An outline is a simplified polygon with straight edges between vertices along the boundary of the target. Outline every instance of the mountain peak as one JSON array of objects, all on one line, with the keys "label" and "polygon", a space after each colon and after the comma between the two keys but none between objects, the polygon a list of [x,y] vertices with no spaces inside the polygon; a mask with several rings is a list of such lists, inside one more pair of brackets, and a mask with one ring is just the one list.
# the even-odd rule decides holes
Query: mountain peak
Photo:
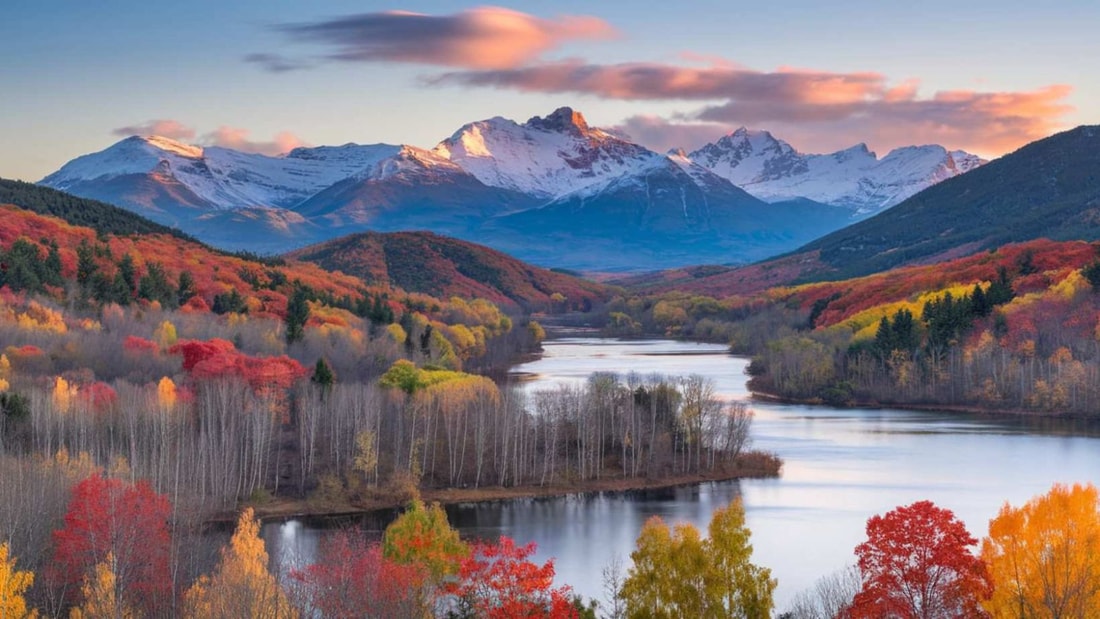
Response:
[{"label": "mountain peak", "polygon": [[586,136],[589,132],[589,127],[583,115],[569,107],[561,107],[545,117],[533,117],[527,121],[526,126],[530,128],[539,129],[546,131],[561,132],[568,133],[579,136]]},{"label": "mountain peak", "polygon": [[170,152],[184,157],[193,158],[201,158],[205,150],[200,146],[190,145],[171,138],[155,135],[151,135],[143,137],[135,136],[129,139],[135,139],[143,142],[160,150]]}]

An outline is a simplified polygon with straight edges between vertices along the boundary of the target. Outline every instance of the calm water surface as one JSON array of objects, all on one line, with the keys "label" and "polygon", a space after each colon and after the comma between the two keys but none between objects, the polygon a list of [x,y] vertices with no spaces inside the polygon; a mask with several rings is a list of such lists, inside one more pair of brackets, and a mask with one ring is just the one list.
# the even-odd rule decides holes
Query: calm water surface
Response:
[{"label": "calm water surface", "polygon": [[[658,492],[614,494],[458,506],[448,512],[463,535],[490,538],[506,534],[519,542],[536,541],[539,559],[555,558],[559,584],[568,584],[585,597],[603,598],[601,571],[616,555],[627,561],[644,520],[656,514],[670,522],[687,521],[704,530],[714,509],[741,495],[754,545],[754,562],[769,567],[778,581],[777,608],[782,611],[793,596],[820,577],[854,562],[853,547],[862,540],[867,517],[925,498],[954,511],[978,538],[986,533],[988,522],[1006,500],[1016,505],[1048,490],[1053,482],[1096,482],[1100,472],[1100,429],[1085,424],[1037,423],[955,414],[876,409],[840,410],[826,407],[754,403],[753,448],[777,452],[785,462],[782,478],[706,484]],[[744,370],[748,360],[727,355],[724,347],[662,340],[629,341],[589,338],[546,341],[543,358],[514,368],[525,389],[532,391],[584,380],[595,371],[675,375],[699,374],[713,379],[722,398],[748,399]],[[319,532],[296,522],[265,525],[264,534],[274,558],[284,564],[306,561],[315,552]],[[364,523],[364,527],[382,528],[384,521]]]}]

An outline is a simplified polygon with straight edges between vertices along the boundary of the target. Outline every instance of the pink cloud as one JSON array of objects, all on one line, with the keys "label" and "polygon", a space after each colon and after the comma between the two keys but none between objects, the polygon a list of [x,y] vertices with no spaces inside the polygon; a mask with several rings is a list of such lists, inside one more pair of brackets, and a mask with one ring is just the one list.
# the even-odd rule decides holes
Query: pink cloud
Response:
[{"label": "pink cloud", "polygon": [[206,134],[202,138],[202,142],[207,145],[218,146],[246,152],[257,153],[267,155],[276,155],[286,153],[293,149],[307,144],[291,133],[287,132],[281,132],[275,135],[272,141],[249,141],[249,130],[225,126],[221,126],[216,130]]},{"label": "pink cloud", "polygon": [[398,11],[357,14],[314,23],[282,25],[278,29],[296,39],[335,47],[329,58],[344,61],[387,61],[482,69],[499,69],[520,66],[571,40],[607,39],[615,36],[615,30],[603,20],[589,16],[563,16],[553,19],[545,19],[501,7],[479,7],[448,15],[430,15]]},{"label": "pink cloud", "polygon": [[756,71],[728,63],[699,68],[653,63],[590,64],[575,59],[506,69],[450,72],[427,79],[427,83],[502,88],[525,92],[570,93],[622,100],[689,100],[707,102],[704,107],[680,119],[694,123],[643,123],[635,117],[633,131],[642,131],[664,145],[678,134],[696,135],[706,123],[727,127],[754,126],[806,137],[806,148],[840,149],[862,140],[881,149],[910,144],[938,142],[950,148],[961,148],[992,157],[1059,130],[1062,117],[1074,110],[1066,101],[1072,90],[1068,85],[1055,84],[1031,91],[1002,92],[946,91],[922,97],[916,79],[891,85],[885,76],[871,72],[834,73],[785,67],[771,72]]},{"label": "pink cloud", "polygon": [[194,129],[172,119],[155,119],[142,124],[116,128],[111,133],[115,135],[126,136],[138,135],[143,136],[160,136],[178,140],[192,140],[196,134]]},{"label": "pink cloud", "polygon": [[660,100],[678,99],[701,100],[731,98],[752,101],[788,100],[808,103],[861,101],[883,91],[886,77],[875,73],[851,73],[843,74],[795,70],[782,70],[769,73],[750,70],[731,65],[718,65],[702,68],[685,67],[655,63],[623,63],[611,65],[595,65],[577,59],[522,67],[492,70],[450,72],[429,79],[429,83],[504,88],[530,92],[570,92],[597,96],[601,98],[639,100],[643,99]]}]

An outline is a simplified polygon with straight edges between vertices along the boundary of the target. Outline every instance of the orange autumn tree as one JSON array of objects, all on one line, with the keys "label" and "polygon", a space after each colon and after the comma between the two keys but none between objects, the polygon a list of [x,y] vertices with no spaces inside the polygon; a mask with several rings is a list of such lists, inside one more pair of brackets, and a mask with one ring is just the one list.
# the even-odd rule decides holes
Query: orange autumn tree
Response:
[{"label": "orange autumn tree", "polygon": [[532,618],[573,619],[580,616],[572,601],[572,590],[568,587],[553,588],[554,567],[552,561],[539,565],[528,559],[536,550],[534,542],[518,547],[511,538],[502,536],[496,544],[476,543],[470,555],[462,560],[457,580],[447,585],[446,591],[456,597],[458,609],[457,616],[493,619]]},{"label": "orange autumn tree", "polygon": [[28,610],[23,594],[34,582],[34,573],[27,571],[22,571],[15,568],[16,559],[9,556],[9,549],[7,544],[3,542],[0,546],[0,617],[18,619],[37,617],[37,612]]},{"label": "orange autumn tree", "polygon": [[185,594],[185,617],[192,619],[220,619],[232,617],[247,617],[259,619],[296,619],[298,615],[278,581],[268,570],[268,557],[263,540],[259,537],[259,521],[255,519],[253,509],[247,508],[240,515],[236,530],[228,546],[222,549],[220,561],[213,575],[200,577]]},{"label": "orange autumn tree", "polygon": [[1069,486],[1057,484],[1046,494],[1032,499],[1019,509],[1005,504],[990,524],[990,535],[983,540],[981,556],[989,567],[994,586],[994,594],[983,606],[996,619],[1015,617],[1094,617],[1100,608],[1100,504],[1097,488],[1090,484]]},{"label": "orange autumn tree", "polygon": [[950,510],[937,507],[930,501],[919,501],[911,505],[897,508],[881,516],[873,516],[867,522],[867,540],[855,548],[863,586],[853,600],[847,616],[851,619],[875,619],[883,617],[896,617],[900,619],[923,619],[943,617],[981,617],[980,601],[989,595],[988,577],[982,561],[968,550],[977,542]]}]

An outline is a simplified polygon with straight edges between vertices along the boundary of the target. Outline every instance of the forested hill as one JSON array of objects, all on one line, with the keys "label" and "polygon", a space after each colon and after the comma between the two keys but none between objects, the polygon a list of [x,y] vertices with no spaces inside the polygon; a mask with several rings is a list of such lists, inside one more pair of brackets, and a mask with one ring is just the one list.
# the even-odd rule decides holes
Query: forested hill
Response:
[{"label": "forested hill", "polygon": [[1100,240],[1100,126],[1082,126],[1027,145],[982,167],[929,188],[881,214],[825,236],[792,253],[817,255],[826,269],[805,279],[840,279],[883,271],[900,265],[939,261],[1016,242],[1042,238],[1057,240]]},{"label": "forested hill", "polygon": [[199,243],[191,237],[176,229],[159,224],[126,210],[103,202],[79,197],[50,188],[20,181],[0,178],[0,204],[11,204],[42,215],[52,215],[74,225],[91,228],[102,234],[165,234]]},{"label": "forested hill", "polygon": [[426,232],[405,232],[383,233],[370,232],[348,236],[291,252],[288,258],[313,262],[326,269],[360,277],[368,285],[385,285],[444,298],[455,296],[467,298],[481,297],[497,303],[514,304],[527,309],[560,310],[571,309],[584,310],[609,298],[611,289],[600,284],[528,264],[488,247]]}]

